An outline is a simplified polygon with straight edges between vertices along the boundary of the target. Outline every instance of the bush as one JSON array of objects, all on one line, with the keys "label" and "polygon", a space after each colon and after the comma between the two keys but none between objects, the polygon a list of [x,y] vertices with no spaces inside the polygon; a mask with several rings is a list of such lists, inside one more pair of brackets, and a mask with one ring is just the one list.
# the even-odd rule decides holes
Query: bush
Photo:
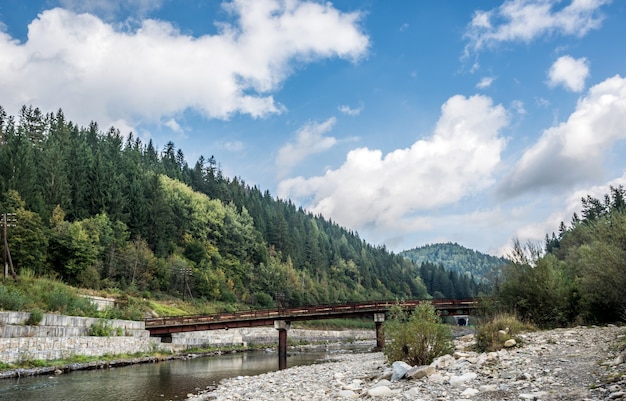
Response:
[{"label": "bush", "polygon": [[18,289],[8,288],[5,286],[0,284],[0,310],[18,311],[22,310],[28,302],[27,297],[20,291]]},{"label": "bush", "polygon": [[112,323],[103,319],[101,319],[91,325],[89,329],[89,336],[108,337],[118,335],[119,331],[111,325]]},{"label": "bush", "polygon": [[25,324],[28,325],[37,325],[42,321],[44,316],[44,312],[40,309],[39,308],[35,308],[31,310],[29,318],[26,320]]},{"label": "bush", "polygon": [[513,338],[519,342],[520,338],[515,338],[520,332],[536,330],[535,326],[522,322],[514,316],[509,314],[499,314],[484,323],[479,324],[476,334],[476,343],[478,350],[482,352],[489,351],[495,351],[503,348],[506,341]]},{"label": "bush", "polygon": [[384,324],[384,330],[386,342],[383,352],[389,362],[402,361],[412,365],[426,365],[431,363],[435,358],[453,351],[452,335],[449,327],[441,323],[440,317],[433,306],[429,303],[422,303],[417,306],[412,314],[405,313],[399,306],[391,309],[389,318]]}]

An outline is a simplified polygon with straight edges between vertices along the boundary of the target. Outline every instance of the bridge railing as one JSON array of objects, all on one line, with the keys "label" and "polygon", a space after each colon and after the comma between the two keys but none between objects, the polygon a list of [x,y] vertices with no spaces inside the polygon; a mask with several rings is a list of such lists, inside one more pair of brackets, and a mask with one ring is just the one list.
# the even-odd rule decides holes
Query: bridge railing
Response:
[{"label": "bridge railing", "polygon": [[439,299],[431,300],[419,299],[417,300],[395,301],[386,300],[382,301],[367,301],[355,303],[308,306],[289,308],[281,308],[218,313],[211,315],[196,315],[145,319],[146,328],[189,325],[240,320],[250,320],[274,318],[278,319],[291,317],[313,315],[311,316],[328,315],[354,312],[353,313],[385,312],[395,305],[399,305],[405,309],[411,309],[423,302],[429,302],[437,309],[441,310],[474,308],[478,306],[478,299]]}]

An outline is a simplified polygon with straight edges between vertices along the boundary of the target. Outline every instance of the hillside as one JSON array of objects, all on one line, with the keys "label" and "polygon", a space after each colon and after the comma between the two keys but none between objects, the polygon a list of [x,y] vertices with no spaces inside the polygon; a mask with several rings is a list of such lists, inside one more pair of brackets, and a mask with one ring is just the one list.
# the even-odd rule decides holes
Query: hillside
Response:
[{"label": "hillside", "polygon": [[18,117],[9,117],[0,106],[0,211],[13,214],[18,223],[9,229],[8,241],[16,274],[27,272],[36,276],[52,276],[74,286],[96,290],[115,289],[149,298],[154,293],[184,298],[265,307],[275,305],[277,300],[286,305],[318,304],[374,299],[421,298],[428,295],[419,275],[419,267],[403,257],[367,243],[355,233],[295,206],[291,201],[274,198],[269,192],[248,185],[238,177],[230,178],[223,175],[215,158],[201,156],[193,166],[188,165],[182,150],[169,141],[160,152],[151,141],[144,143],[132,134],[124,135],[114,127],[102,132],[95,122],[84,128],[66,120],[62,112],[44,114],[37,108],[23,107]]},{"label": "hillside", "polygon": [[473,276],[478,281],[485,281],[489,273],[492,269],[500,267],[504,265],[508,262],[505,258],[497,257],[466,248],[456,243],[441,243],[437,244],[430,244],[404,251],[399,254],[418,264],[428,263],[442,266],[448,271],[453,271],[465,275]]}]

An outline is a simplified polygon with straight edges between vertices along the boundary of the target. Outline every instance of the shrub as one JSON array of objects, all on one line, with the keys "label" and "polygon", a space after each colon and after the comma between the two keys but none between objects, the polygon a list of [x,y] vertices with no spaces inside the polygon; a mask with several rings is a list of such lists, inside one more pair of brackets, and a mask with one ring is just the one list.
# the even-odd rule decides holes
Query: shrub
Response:
[{"label": "shrub", "polygon": [[522,322],[513,315],[503,313],[495,316],[489,320],[478,325],[476,336],[476,346],[480,352],[498,350],[504,347],[504,343],[509,339],[514,338],[519,342],[519,338],[514,337],[522,331],[531,331],[536,330],[535,326]]},{"label": "shrub", "polygon": [[37,325],[42,321],[44,316],[44,312],[40,309],[39,308],[35,308],[31,310],[29,318],[26,320],[25,324],[28,325]]},{"label": "shrub", "polygon": [[22,310],[28,302],[27,297],[20,291],[18,289],[8,288],[5,286],[0,284],[0,309],[5,310],[17,311]]},{"label": "shrub", "polygon": [[417,306],[412,314],[405,313],[400,307],[392,308],[389,319],[384,324],[384,330],[386,342],[383,352],[389,362],[399,361],[401,360],[412,365],[426,365],[431,363],[436,357],[447,354],[453,351],[452,336],[449,327],[441,323],[440,317],[433,306],[429,303],[422,303]]},{"label": "shrub", "polygon": [[99,319],[99,320],[91,325],[89,331],[89,336],[108,337],[117,335],[117,329],[113,328],[112,323],[103,319]]}]

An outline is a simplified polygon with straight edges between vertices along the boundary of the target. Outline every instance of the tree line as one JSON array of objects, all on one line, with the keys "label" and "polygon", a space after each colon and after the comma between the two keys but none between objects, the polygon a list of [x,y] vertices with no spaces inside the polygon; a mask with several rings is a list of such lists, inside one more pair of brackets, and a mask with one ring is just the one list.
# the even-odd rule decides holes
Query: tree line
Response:
[{"label": "tree line", "polygon": [[516,241],[510,256],[511,262],[503,271],[496,283],[497,299],[504,308],[516,311],[519,316],[544,327],[563,326],[574,323],[597,323],[614,322],[626,319],[626,228],[626,190],[621,186],[613,187],[600,199],[588,195],[581,199],[581,215],[574,214],[569,224],[561,223],[558,234],[546,235],[545,244],[523,243]]},{"label": "tree line", "polygon": [[330,303],[372,299],[421,298],[429,297],[417,264],[380,246],[369,245],[356,233],[294,205],[291,201],[274,198],[270,193],[248,185],[242,179],[224,177],[214,157],[200,157],[192,167],[186,161],[183,151],[170,142],[159,151],[150,139],[147,143],[132,134],[123,135],[115,127],[102,131],[94,121],[85,128],[67,120],[61,110],[55,113],[43,113],[37,108],[23,106],[17,117],[9,116],[0,106],[0,213],[16,213],[17,225],[9,228],[8,240],[16,270],[27,269],[37,275],[51,275],[77,286],[96,289],[115,288],[143,293],[161,292],[177,296],[186,295],[211,301],[240,302],[258,306],[273,306],[277,294],[289,305]]}]

